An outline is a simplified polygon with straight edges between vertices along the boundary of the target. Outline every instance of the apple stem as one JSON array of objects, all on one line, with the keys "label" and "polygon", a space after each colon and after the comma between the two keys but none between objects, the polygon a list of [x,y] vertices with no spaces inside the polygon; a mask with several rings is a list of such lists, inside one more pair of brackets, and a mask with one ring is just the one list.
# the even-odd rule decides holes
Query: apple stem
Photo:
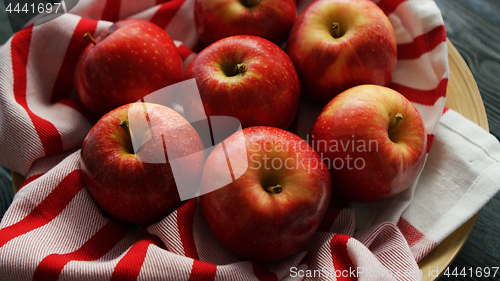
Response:
[{"label": "apple stem", "polygon": [[[122,120],[119,124],[123,129],[129,138],[132,145],[133,147],[133,135],[131,129],[130,131],[130,126],[128,120],[124,119],[126,120]],[[133,150],[133,148],[131,149]],[[133,153],[135,152],[131,152]]]},{"label": "apple stem", "polygon": [[403,115],[401,113],[397,113],[395,116],[395,122],[393,126],[392,125],[389,131],[389,135],[391,135],[402,120],[403,119]]},{"label": "apple stem", "polygon": [[243,75],[247,70],[247,65],[245,63],[241,63],[237,65],[236,66],[233,71],[234,73],[234,75],[242,74]]},{"label": "apple stem", "polygon": [[402,114],[401,113],[397,113],[395,116],[395,127],[399,125],[399,124],[403,118]]},{"label": "apple stem", "polygon": [[283,189],[281,185],[278,184],[273,186],[268,186],[264,188],[266,192],[274,194],[278,194],[282,192]]},{"label": "apple stem", "polygon": [[340,27],[338,23],[336,22],[334,22],[331,27],[332,27],[333,32],[333,36],[334,38],[338,38],[341,37],[340,31]]},{"label": "apple stem", "polygon": [[89,41],[95,45],[97,44],[97,43],[90,33],[85,33],[83,37],[84,39]]}]

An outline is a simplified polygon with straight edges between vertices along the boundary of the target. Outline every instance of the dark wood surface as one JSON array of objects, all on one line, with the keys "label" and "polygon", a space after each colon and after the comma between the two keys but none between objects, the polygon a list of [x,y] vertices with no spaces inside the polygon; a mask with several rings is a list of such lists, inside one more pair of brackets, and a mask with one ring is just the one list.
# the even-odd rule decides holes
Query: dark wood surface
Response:
[{"label": "dark wood surface", "polygon": [[500,1],[496,0],[436,0],[437,5],[441,10],[445,24],[447,35],[450,40],[461,54],[471,70],[477,83],[483,99],[488,117],[490,132],[498,138],[500,137],[500,21]]},{"label": "dark wood surface", "polygon": [[[445,25],[447,36],[461,54],[473,74],[481,94],[485,107],[491,133],[498,138],[500,137],[500,0],[435,0],[441,11]],[[459,273],[463,268],[476,270],[480,268],[500,266],[500,192],[482,209],[472,233],[459,254],[450,267],[450,274],[456,268]],[[467,277],[443,276],[439,280],[500,280],[500,273],[495,277],[483,277],[467,274]]]}]

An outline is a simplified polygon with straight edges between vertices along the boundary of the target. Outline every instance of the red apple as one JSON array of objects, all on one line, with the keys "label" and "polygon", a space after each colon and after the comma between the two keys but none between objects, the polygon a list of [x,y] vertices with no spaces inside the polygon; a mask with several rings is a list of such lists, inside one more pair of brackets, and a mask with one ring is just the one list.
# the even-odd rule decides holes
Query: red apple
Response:
[{"label": "red apple", "polygon": [[395,32],[389,20],[382,10],[370,0],[322,0],[311,3],[298,17],[291,31],[287,42],[286,51],[296,66],[300,79],[304,94],[315,100],[325,104],[331,100],[334,96],[347,89],[362,84],[372,84],[388,86],[391,80],[397,64],[397,56]]},{"label": "red apple", "polygon": [[197,31],[200,38],[205,44],[210,44],[226,37],[237,35],[253,35],[265,38],[277,44],[284,42],[297,16],[297,13],[295,0],[195,0],[194,13],[195,22]]},{"label": "red apple", "polygon": [[[180,114],[165,106],[148,103],[131,103],[112,110],[101,118],[90,131],[84,141],[81,150],[81,168],[84,182],[91,195],[98,205],[109,215],[119,220],[133,224],[146,225],[160,220],[178,207],[181,203],[178,190],[180,180],[196,182],[200,178],[204,160],[202,142],[197,132]],[[178,171],[182,173],[174,174],[173,160]],[[184,186],[189,183],[183,182]]]},{"label": "red apple", "polygon": [[182,61],[179,53],[173,41],[165,31],[153,23],[144,20],[134,19],[125,19],[117,22],[104,32],[94,39],[88,34],[84,37],[91,41],[81,55],[75,71],[75,85],[78,96],[84,105],[90,112],[99,117],[121,105],[138,101],[143,97],[157,90],[178,82],[182,80]]},{"label": "red apple", "polygon": [[[202,210],[208,224],[215,238],[230,251],[242,258],[260,262],[273,262],[287,257],[299,251],[310,239],[324,216],[331,197],[331,183],[328,170],[318,155],[306,142],[296,135],[287,131],[271,127],[258,126],[244,129],[232,135],[216,147],[209,156],[203,170],[201,190],[205,193],[200,199]],[[230,159],[231,174],[242,175],[222,188],[226,178],[228,163]],[[242,155],[246,161],[231,161]],[[242,133],[245,139],[244,143],[240,141]]]},{"label": "red apple", "polygon": [[184,101],[186,116],[231,116],[239,119],[243,127],[258,126],[256,125],[271,126],[285,129],[291,124],[297,111],[300,100],[300,83],[293,63],[283,50],[268,40],[255,36],[245,36],[241,35],[230,37],[220,40],[201,51],[189,64],[184,75],[185,79],[195,78],[198,86],[203,108],[194,101]]},{"label": "red apple", "polygon": [[351,201],[360,202],[373,202],[388,198],[398,194],[409,187],[415,180],[419,174],[425,160],[426,144],[426,134],[423,121],[419,113],[409,100],[399,93],[389,88],[375,85],[361,85],[345,91],[334,98],[326,105],[312,128],[310,135],[310,144],[316,150],[330,170],[333,184],[333,193],[338,194]]}]

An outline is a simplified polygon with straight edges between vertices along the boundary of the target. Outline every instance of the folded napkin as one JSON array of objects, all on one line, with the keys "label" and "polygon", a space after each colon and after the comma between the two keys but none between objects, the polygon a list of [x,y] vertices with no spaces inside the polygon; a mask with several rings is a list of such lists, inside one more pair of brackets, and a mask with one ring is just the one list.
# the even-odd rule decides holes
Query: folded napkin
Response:
[{"label": "folded napkin", "polygon": [[[332,280],[336,278],[350,280],[421,280],[417,262],[459,226],[476,213],[499,189],[498,183],[500,147],[494,137],[452,110],[443,113],[447,81],[449,76],[445,31],[440,12],[433,1],[381,0],[377,3],[389,17],[396,31],[398,47],[398,66],[390,86],[408,97],[419,110],[424,119],[429,141],[427,161],[419,179],[405,192],[392,199],[372,204],[350,204],[340,208],[331,207],[317,232],[303,250],[284,260],[269,264],[261,264],[239,259],[218,243],[212,235],[203,217],[197,198],[189,200],[162,221],[139,229],[105,217],[87,192],[80,174],[79,147],[94,121],[76,97],[73,88],[73,72],[79,55],[87,43],[82,37],[87,31],[97,35],[118,19],[131,17],[149,20],[164,28],[175,41],[186,66],[200,47],[193,22],[193,0],[154,1],[110,0],[82,0],[68,13],[43,24],[36,21],[14,35],[0,50],[0,164],[27,177],[26,181],[0,223],[0,280],[303,280]],[[303,106],[299,112],[296,130],[301,137],[308,131],[318,108]],[[299,12],[313,0],[301,0],[298,4]]]}]

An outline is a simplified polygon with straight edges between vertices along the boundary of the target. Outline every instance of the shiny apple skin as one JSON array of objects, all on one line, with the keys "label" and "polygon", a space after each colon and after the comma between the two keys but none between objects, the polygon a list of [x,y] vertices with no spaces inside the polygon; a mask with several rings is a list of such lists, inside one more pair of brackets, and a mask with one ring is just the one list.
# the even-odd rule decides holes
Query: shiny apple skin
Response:
[{"label": "shiny apple skin", "polygon": [[209,45],[221,39],[236,35],[252,35],[262,37],[269,40],[278,45],[285,41],[297,17],[297,13],[295,0],[261,0],[252,6],[245,4],[246,0],[195,0],[194,14],[196,29],[199,36],[205,44]]},{"label": "shiny apple skin", "polygon": [[[230,37],[220,40],[201,51],[190,63],[185,72],[184,79],[195,78],[203,104],[203,108],[199,108],[190,101],[185,101],[185,111],[188,116],[232,116],[239,120],[243,127],[260,126],[270,126],[285,129],[289,127],[297,112],[300,100],[301,91],[299,79],[293,63],[283,50],[268,40],[259,37],[242,35]],[[242,74],[232,75],[231,71],[240,63],[246,64],[247,70]],[[204,114],[199,112],[204,110]]]},{"label": "shiny apple skin", "polygon": [[[336,95],[349,88],[362,84],[372,84],[388,86],[396,69],[397,63],[397,49],[395,33],[390,21],[380,8],[370,0],[322,0],[311,3],[298,17],[290,33],[285,50],[296,66],[303,89],[304,95],[323,104],[327,103]],[[331,26],[335,22],[339,23],[341,37],[335,38]]]},{"label": "shiny apple skin", "polygon": [[79,98],[87,109],[98,118],[113,109],[125,104],[138,101],[143,97],[157,90],[181,81],[183,72],[181,57],[173,41],[167,33],[158,26],[148,21],[137,19],[125,19],[117,22],[95,38],[96,45],[89,43],[81,55],[75,71],[75,87]]},{"label": "shiny apple skin", "polygon": [[[246,155],[248,160],[248,168],[242,163],[231,162],[232,171],[246,169],[242,176],[225,186],[202,196],[200,200],[203,213],[214,236],[222,245],[241,258],[259,262],[271,262],[286,258],[300,250],[310,240],[324,216],[331,197],[331,184],[329,172],[319,157],[305,141],[290,132],[270,127],[259,126],[245,129],[236,133],[223,142],[229,157],[240,154]],[[219,144],[209,156],[202,174],[202,190],[211,189],[219,183],[221,174],[227,173],[227,162],[223,148]],[[268,193],[263,187],[280,184],[282,188],[282,193]],[[243,134],[245,138],[245,147],[238,145],[237,134]],[[284,165],[278,166],[278,161],[270,159],[280,159]],[[301,161],[306,164],[297,165]]]},{"label": "shiny apple skin", "polygon": [[[313,127],[310,134],[310,144],[318,153],[329,167],[332,179],[332,187],[334,196],[340,196],[350,201],[367,203],[379,201],[395,196],[408,188],[415,180],[419,174],[425,161],[427,142],[427,135],[423,121],[418,111],[411,102],[399,93],[387,87],[372,85],[362,85],[350,89],[337,96],[326,105]],[[395,116],[399,112],[403,118],[395,128]]]},{"label": "shiny apple skin", "polygon": [[[205,157],[195,153],[203,150],[203,144],[197,132],[180,114],[169,108],[161,105],[145,103],[133,103],[124,105],[103,116],[90,131],[84,141],[81,150],[81,169],[84,182],[92,197],[105,213],[116,219],[132,224],[147,225],[161,220],[181,205],[180,199],[169,159],[185,156],[189,159],[184,167],[186,173],[192,175],[194,182],[196,175],[200,177]],[[130,138],[120,125],[121,121],[133,118],[143,118],[146,109],[149,125],[135,130],[135,138],[145,138],[138,151],[134,152]],[[166,148],[168,146],[168,158]]]}]

